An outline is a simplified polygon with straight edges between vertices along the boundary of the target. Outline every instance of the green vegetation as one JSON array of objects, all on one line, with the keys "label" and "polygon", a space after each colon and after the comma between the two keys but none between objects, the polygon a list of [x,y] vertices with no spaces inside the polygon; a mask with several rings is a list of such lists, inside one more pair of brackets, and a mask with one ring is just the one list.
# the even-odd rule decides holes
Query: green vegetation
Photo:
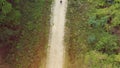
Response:
[{"label": "green vegetation", "polygon": [[[67,17],[66,30],[66,34],[65,38],[67,51],[66,56],[66,64],[65,68],[119,68],[120,66],[120,18],[120,0],[69,0],[68,6]],[[0,49],[2,49],[5,53],[6,54],[4,58],[3,58],[6,64],[7,63],[13,68],[36,68],[41,67],[39,68],[44,68],[44,66],[46,55],[46,46],[48,39],[49,26],[51,25],[49,24],[50,18],[50,6],[53,0],[0,0]],[[2,54],[3,55],[5,54],[1,53],[3,51],[0,51],[0,59]]]},{"label": "green vegetation", "polygon": [[[12,44],[14,41],[15,43],[15,41],[17,38],[13,40],[13,36],[13,34],[15,38],[15,36],[18,37],[17,35],[19,32],[20,31],[16,31],[20,29],[18,26],[18,23],[20,23],[20,20],[21,14],[17,7],[18,7],[18,4],[16,3],[15,2],[16,6],[14,7],[12,7],[12,4],[13,2],[10,3],[10,1],[2,0],[0,2],[0,33],[1,31],[0,35],[1,39],[0,37],[1,43],[2,43],[6,42],[6,46],[8,44]],[[12,39],[11,41],[8,39]],[[2,46],[1,44],[0,46]]]},{"label": "green vegetation", "polygon": [[35,68],[42,67],[43,62],[46,56],[46,47],[48,35],[49,29],[49,23],[50,15],[51,11],[50,11],[52,0],[0,0],[0,47],[4,47],[5,46],[9,47],[9,53],[8,53],[6,58],[6,62],[10,64],[12,68]]},{"label": "green vegetation", "polygon": [[66,31],[66,37],[65,42],[66,40],[67,53],[68,57],[65,58],[69,58],[65,61],[71,61],[66,63],[66,68],[104,68],[119,68],[120,62],[118,58],[116,57],[120,56],[120,42],[120,24],[119,20],[120,14],[120,0],[69,0],[67,16]]}]

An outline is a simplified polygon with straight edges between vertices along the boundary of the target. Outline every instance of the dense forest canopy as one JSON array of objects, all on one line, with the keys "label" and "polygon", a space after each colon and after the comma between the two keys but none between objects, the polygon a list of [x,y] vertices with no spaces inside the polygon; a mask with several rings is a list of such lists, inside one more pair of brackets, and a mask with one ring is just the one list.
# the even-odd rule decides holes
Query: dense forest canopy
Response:
[{"label": "dense forest canopy", "polygon": [[[66,19],[67,17],[66,26],[66,32],[65,37],[66,51],[67,51],[66,55],[68,56],[67,58],[70,62],[66,63],[67,67],[65,68],[72,68],[76,66],[76,68],[90,68],[88,67],[95,68],[119,68],[120,66],[120,0],[68,0],[68,8]],[[32,67],[31,63],[37,64],[37,62],[43,63],[42,58],[46,56],[47,43],[49,32],[50,23],[49,25],[51,10],[51,6],[50,6],[53,0],[0,0],[0,56],[3,54],[1,50],[1,49],[8,53],[6,58],[5,56],[5,61],[13,66],[12,68],[28,68]],[[41,58],[36,60],[30,60],[35,58],[37,57],[37,58]],[[38,50],[40,55],[38,57]],[[38,65],[36,65],[36,68],[38,68]]]},{"label": "dense forest canopy", "polygon": [[[44,59],[41,57],[45,57],[45,52],[46,48],[47,40],[49,29],[49,21],[50,9],[52,1],[52,0],[17,0],[0,0],[0,52],[0,56],[4,54],[2,53],[1,55],[1,52],[5,52],[6,56],[4,57],[6,62],[13,66],[12,68],[33,68],[34,65],[38,68],[39,64],[39,63],[43,63],[41,62],[42,60],[40,59]],[[42,51],[39,53],[37,52]],[[37,56],[37,60],[36,58]],[[2,50],[4,51],[1,51]]]},{"label": "dense forest canopy", "polygon": [[67,16],[67,22],[66,26],[67,26],[66,30],[68,31],[65,33],[69,35],[66,36],[66,39],[67,43],[66,43],[69,59],[67,60],[72,61],[68,63],[68,68],[72,68],[72,66],[77,68],[81,67],[80,68],[116,68],[120,67],[120,59],[117,58],[120,57],[120,18],[120,0],[69,0]]},{"label": "dense forest canopy", "polygon": [[114,54],[116,49],[116,52],[118,48],[119,50],[120,45],[119,40],[120,34],[119,30],[120,32],[120,19],[119,21],[120,12],[118,11],[120,11],[119,7],[120,9],[120,4],[119,0],[100,0],[96,1],[98,0],[94,1],[90,0],[91,1],[89,2],[94,4],[94,6],[91,6],[94,8],[91,13],[89,17],[90,17],[88,21],[88,25],[89,23],[92,28],[89,30],[93,31],[89,33],[91,34],[89,37],[89,42],[92,41],[90,42],[94,44],[91,44],[96,46],[94,48],[98,50],[99,51],[103,51],[103,53],[107,53],[110,54],[114,52]]}]

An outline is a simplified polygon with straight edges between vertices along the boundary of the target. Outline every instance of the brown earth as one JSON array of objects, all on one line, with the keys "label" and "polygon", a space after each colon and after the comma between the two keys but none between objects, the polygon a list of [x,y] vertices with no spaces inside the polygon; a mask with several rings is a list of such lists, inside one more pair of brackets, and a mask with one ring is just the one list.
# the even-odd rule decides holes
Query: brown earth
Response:
[{"label": "brown earth", "polygon": [[0,68],[11,68],[9,64],[5,62],[5,58],[9,52],[10,46],[5,45],[5,46],[0,47]]}]

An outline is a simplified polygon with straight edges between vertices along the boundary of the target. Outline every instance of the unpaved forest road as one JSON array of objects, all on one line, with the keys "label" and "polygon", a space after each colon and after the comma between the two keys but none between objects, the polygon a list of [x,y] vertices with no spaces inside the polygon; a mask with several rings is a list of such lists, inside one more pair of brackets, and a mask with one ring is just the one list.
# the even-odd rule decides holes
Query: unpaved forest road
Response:
[{"label": "unpaved forest road", "polygon": [[47,57],[48,55],[47,61],[46,68],[63,68],[64,60],[64,53],[65,51],[64,48],[65,50],[64,45],[64,29],[65,25],[64,27],[66,21],[65,20],[66,13],[67,7],[67,0],[62,0],[62,3],[60,3],[60,0],[55,0],[55,1],[52,6],[52,10],[51,23],[51,29],[50,33],[49,44],[48,54]]}]

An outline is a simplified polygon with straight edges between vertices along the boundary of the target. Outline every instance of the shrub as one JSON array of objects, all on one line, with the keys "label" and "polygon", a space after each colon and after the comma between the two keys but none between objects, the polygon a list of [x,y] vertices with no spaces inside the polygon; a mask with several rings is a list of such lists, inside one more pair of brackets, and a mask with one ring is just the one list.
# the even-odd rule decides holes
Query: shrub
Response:
[{"label": "shrub", "polygon": [[120,62],[118,57],[120,57],[120,54],[116,55],[110,55],[104,54],[94,50],[91,51],[86,53],[85,56],[85,61],[86,67],[93,68],[119,68],[120,66]]}]

